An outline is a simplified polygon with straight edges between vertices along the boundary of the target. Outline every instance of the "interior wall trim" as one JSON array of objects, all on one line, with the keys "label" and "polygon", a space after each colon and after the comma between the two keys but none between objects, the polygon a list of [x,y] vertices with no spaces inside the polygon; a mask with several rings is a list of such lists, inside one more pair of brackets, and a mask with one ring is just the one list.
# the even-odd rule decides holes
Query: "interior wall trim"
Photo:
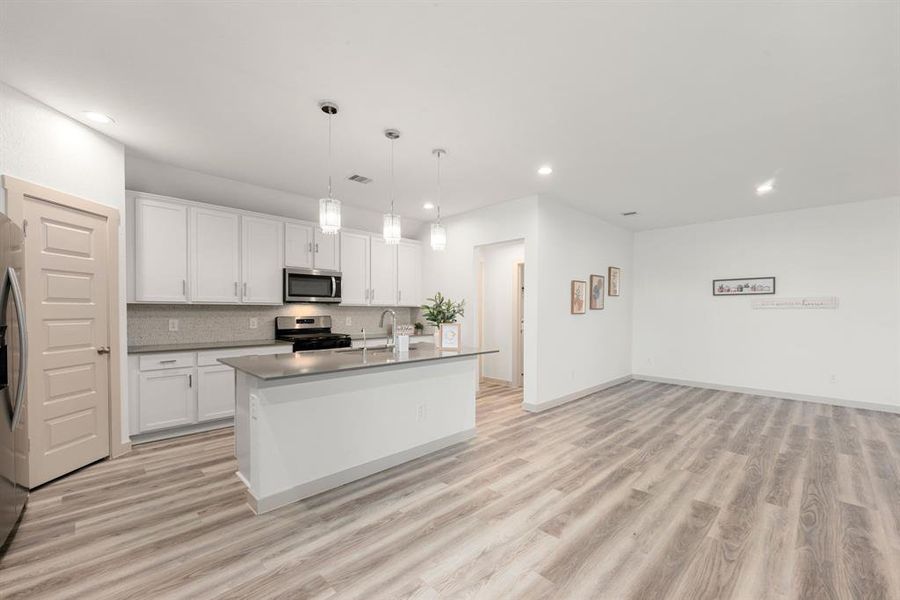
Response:
[{"label": "interior wall trim", "polygon": [[541,412],[584,397],[591,394],[625,383],[632,380],[631,374],[613,379],[591,387],[559,397],[549,401],[536,403],[524,402],[522,404],[523,409],[529,412]]},{"label": "interior wall trim", "polygon": [[659,377],[641,374],[633,374],[632,378],[636,380],[685,386],[770,397],[829,405],[891,413],[900,414],[900,406],[827,397],[745,387],[725,385],[707,382],[670,378]]}]

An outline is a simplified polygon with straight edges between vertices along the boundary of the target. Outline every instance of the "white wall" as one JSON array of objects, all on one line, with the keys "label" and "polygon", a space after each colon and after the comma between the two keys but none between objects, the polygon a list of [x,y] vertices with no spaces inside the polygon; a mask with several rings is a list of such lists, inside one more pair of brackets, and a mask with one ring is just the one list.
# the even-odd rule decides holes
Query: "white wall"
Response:
[{"label": "white wall", "polygon": [[[818,208],[638,233],[635,240],[636,274],[633,365],[636,374],[717,385],[752,388],[790,396],[815,396],[845,403],[900,408],[900,198]],[[839,296],[839,310],[752,310],[749,297],[712,297],[712,279],[750,276],[776,276],[777,297]]]},{"label": "white wall", "polygon": [[[633,233],[609,224],[598,218],[553,200],[541,198],[538,223],[540,284],[538,300],[540,307],[539,335],[540,339],[539,360],[542,375],[539,382],[539,402],[552,402],[631,375],[633,247]],[[570,315],[570,293],[571,279],[588,281],[591,274],[606,275],[609,265],[621,268],[621,292],[619,297],[606,297],[604,310],[587,310],[585,315]],[[526,274],[526,290],[530,284]]]},{"label": "white wall", "polygon": [[[476,246],[523,239],[525,266],[524,405],[536,410],[631,374],[631,333],[632,321],[630,283],[634,234],[608,224],[600,219],[548,198],[530,197],[491,206],[447,219],[448,248],[443,252],[425,251],[424,291],[429,296],[438,290],[456,300],[465,298],[469,309],[463,321],[463,339],[467,345],[475,345],[477,316]],[[570,315],[569,292],[571,279],[587,279],[591,273],[603,274],[609,265],[623,268],[623,288],[621,297],[606,300],[606,309],[583,315]]]},{"label": "white wall", "polygon": [[[128,428],[126,355],[125,292],[126,277],[124,209],[124,148],[121,144],[79,123],[43,104],[0,82],[0,174],[5,174],[115,208],[120,211],[119,250],[120,337],[117,348],[122,366],[121,383],[123,442],[127,441]],[[0,198],[0,205],[5,212],[5,198]]]},{"label": "white wall", "polygon": [[515,361],[516,309],[517,264],[524,261],[525,248],[523,242],[518,242],[497,244],[479,248],[478,256],[483,266],[483,286],[482,291],[483,319],[483,329],[482,346],[500,349],[499,354],[490,354],[483,357],[482,376],[511,382],[514,378]]},{"label": "white wall", "polygon": [[[179,198],[315,222],[319,219],[319,199],[193,171],[138,157],[127,155],[125,162],[125,179],[127,189]],[[354,207],[344,202],[342,206],[342,225],[345,227],[377,232],[382,230],[382,212]],[[402,218],[403,237],[414,238],[421,232],[422,223],[417,220]]]}]

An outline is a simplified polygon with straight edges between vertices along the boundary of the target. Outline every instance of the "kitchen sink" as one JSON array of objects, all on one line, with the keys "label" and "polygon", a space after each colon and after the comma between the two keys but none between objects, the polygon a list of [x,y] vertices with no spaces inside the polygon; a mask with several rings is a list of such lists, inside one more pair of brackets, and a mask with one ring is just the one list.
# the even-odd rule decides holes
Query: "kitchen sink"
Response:
[{"label": "kitchen sink", "polygon": [[[346,353],[350,352],[357,353],[361,353],[366,350],[370,353],[376,353],[393,352],[395,348],[384,346],[373,346],[375,347],[361,348],[348,348],[336,350],[337,353]],[[410,344],[409,348],[412,352],[419,344]]]}]

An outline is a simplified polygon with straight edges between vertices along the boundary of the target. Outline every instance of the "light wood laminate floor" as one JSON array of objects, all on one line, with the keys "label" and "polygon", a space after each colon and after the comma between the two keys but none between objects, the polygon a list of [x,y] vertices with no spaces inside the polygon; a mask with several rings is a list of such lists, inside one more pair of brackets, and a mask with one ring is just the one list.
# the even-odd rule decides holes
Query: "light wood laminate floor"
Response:
[{"label": "light wood laminate floor", "polygon": [[235,470],[230,429],[145,445],[123,459],[94,465],[34,492],[18,534],[0,565],[0,591],[4,599],[203,598],[562,598],[566,599],[747,598],[900,598],[900,416],[654,383],[631,382],[540,414],[524,413],[518,390],[486,384],[478,404],[478,434],[476,439],[257,518],[246,508]]}]

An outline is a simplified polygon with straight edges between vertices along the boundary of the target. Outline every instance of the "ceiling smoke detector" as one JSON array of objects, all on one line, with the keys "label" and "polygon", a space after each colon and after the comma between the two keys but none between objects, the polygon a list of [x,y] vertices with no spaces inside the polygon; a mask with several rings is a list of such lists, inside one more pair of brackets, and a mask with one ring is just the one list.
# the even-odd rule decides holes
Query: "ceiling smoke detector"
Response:
[{"label": "ceiling smoke detector", "polygon": [[349,175],[348,180],[359,183],[364,184],[372,183],[373,179],[358,174],[354,174],[350,176]]}]

